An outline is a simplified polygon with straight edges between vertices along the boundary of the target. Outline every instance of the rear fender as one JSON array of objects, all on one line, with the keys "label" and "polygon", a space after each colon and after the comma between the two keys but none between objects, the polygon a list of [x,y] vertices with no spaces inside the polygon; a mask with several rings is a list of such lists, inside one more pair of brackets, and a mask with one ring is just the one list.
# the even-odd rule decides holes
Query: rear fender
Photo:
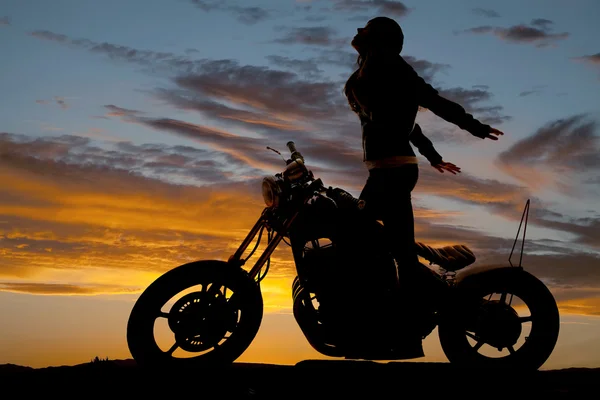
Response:
[{"label": "rear fender", "polygon": [[516,276],[523,271],[522,267],[509,266],[502,264],[494,264],[490,265],[482,265],[470,267],[460,270],[456,274],[455,281],[454,279],[455,284],[463,288],[472,285],[475,281],[485,277],[491,279],[502,276],[503,279],[510,279],[510,276]]},{"label": "rear fender", "polygon": [[514,267],[503,265],[484,265],[482,266],[472,267],[458,271],[455,280],[453,295],[446,305],[448,311],[453,310],[450,314],[454,314],[456,310],[468,311],[474,304],[478,304],[472,302],[473,296],[480,291],[482,287],[486,287],[493,282],[505,282],[519,279],[521,275],[524,271],[522,267]]}]

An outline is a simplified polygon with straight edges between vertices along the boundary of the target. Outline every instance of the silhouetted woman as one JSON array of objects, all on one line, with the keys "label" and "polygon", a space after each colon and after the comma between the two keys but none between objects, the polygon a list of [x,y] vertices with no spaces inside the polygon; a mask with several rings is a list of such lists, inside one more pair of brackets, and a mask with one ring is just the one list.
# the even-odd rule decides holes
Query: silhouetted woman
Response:
[{"label": "silhouetted woman", "polygon": [[352,39],[352,46],[358,51],[358,68],[347,81],[344,91],[351,109],[359,116],[362,127],[362,140],[364,161],[369,171],[369,176],[360,196],[366,203],[366,208],[378,219],[382,220],[400,269],[399,273],[410,276],[412,272],[421,271],[415,249],[414,220],[411,199],[411,192],[418,181],[418,169],[417,160],[411,142],[425,155],[433,166],[441,172],[445,170],[453,173],[461,171],[453,164],[444,162],[418,127],[414,130],[416,115],[420,106],[428,109],[437,115],[480,138],[498,139],[495,135],[503,135],[500,131],[478,121],[461,106],[440,96],[436,90],[424,81],[400,55],[404,38],[401,27],[392,19],[383,16],[369,20],[364,28],[358,28],[358,34]]}]

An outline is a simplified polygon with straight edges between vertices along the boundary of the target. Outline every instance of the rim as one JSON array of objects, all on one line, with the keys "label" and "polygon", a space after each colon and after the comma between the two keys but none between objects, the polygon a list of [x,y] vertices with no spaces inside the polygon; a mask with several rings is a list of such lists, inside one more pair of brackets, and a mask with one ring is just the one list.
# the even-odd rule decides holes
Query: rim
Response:
[{"label": "rim", "polygon": [[231,301],[234,290],[226,285],[206,281],[188,288],[165,301],[156,314],[153,329],[155,343],[165,355],[175,359],[201,356],[218,349],[233,336],[240,321],[243,310],[235,301]]},{"label": "rim", "polygon": [[478,302],[470,319],[459,332],[464,361],[470,360],[491,367],[505,367],[528,368],[541,366],[551,354],[558,337],[558,316],[556,307],[550,294],[545,287],[536,286],[536,282],[526,280],[494,284],[477,295]]},{"label": "rim", "polygon": [[184,271],[176,271],[182,274],[171,275],[153,287],[149,287],[138,301],[130,318],[128,333],[128,342],[133,356],[144,363],[162,363],[174,361],[180,364],[196,363],[200,361],[213,362],[227,361],[233,355],[239,355],[251,341],[259,327],[262,314],[262,305],[259,297],[255,297],[246,285],[234,276],[210,271],[192,277]]},{"label": "rim", "polygon": [[491,292],[481,298],[481,302],[478,307],[476,318],[465,327],[465,335],[472,351],[478,355],[490,359],[505,359],[515,355],[523,350],[528,342],[541,317],[535,315],[530,306],[519,296],[506,292]]}]

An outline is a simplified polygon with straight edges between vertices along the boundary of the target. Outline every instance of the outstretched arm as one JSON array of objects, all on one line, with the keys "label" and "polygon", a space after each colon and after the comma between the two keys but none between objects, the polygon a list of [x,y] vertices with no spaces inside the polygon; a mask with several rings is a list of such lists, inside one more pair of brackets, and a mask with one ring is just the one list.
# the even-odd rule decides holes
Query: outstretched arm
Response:
[{"label": "outstretched arm", "polygon": [[410,141],[418,150],[420,154],[427,158],[431,165],[435,165],[442,162],[442,156],[437,152],[432,143],[423,133],[419,125],[415,123],[413,130],[409,136]]},{"label": "outstretched arm", "polygon": [[[436,90],[432,88],[435,92],[435,94],[428,90],[421,100],[420,105],[429,109],[437,115],[447,121],[454,124],[475,136],[483,139],[488,138],[494,140],[498,139],[495,135],[503,135],[502,132],[486,124],[481,123],[465,110],[462,106],[439,95]],[[431,86],[425,83],[429,88]]]},{"label": "outstretched arm", "polygon": [[470,114],[460,105],[439,95],[439,92],[421,78],[408,63],[404,62],[409,76],[416,86],[415,89],[419,96],[418,101],[421,106],[426,108],[445,120],[469,132],[475,136],[483,139],[488,138],[493,140],[497,140],[497,135],[503,135],[502,132],[486,124],[481,123]]},{"label": "outstretched arm", "polygon": [[427,158],[431,165],[441,173],[448,171],[453,174],[460,173],[460,168],[453,164],[443,161],[442,157],[435,149],[432,143],[423,133],[419,125],[415,124],[413,130],[409,136],[410,141],[418,150],[421,154]]}]

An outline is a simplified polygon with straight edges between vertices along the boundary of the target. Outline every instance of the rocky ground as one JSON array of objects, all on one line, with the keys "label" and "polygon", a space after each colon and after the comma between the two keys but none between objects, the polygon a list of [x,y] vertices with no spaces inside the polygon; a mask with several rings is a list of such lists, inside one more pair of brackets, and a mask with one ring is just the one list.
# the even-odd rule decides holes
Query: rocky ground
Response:
[{"label": "rocky ground", "polygon": [[526,396],[561,398],[596,398],[600,381],[600,369],[577,368],[526,373],[460,369],[445,363],[392,362],[387,364],[370,362],[326,360],[307,360],[292,366],[282,365],[236,363],[226,368],[183,370],[163,369],[150,371],[137,366],[133,360],[107,360],[72,366],[52,367],[36,369],[7,364],[0,366],[0,386],[4,394],[11,393],[26,398],[33,396],[58,396],[62,398],[137,397],[190,396],[198,399],[271,398],[283,399],[302,398],[366,398],[387,397],[428,399],[440,396],[466,398],[522,398]]}]

